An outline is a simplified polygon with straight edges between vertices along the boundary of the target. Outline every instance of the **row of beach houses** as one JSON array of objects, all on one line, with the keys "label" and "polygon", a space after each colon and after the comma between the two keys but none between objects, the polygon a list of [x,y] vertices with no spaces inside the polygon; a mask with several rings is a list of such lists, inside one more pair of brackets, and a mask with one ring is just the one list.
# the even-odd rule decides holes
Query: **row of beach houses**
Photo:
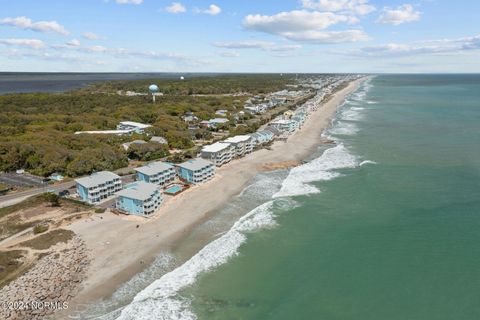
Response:
[{"label": "row of beach houses", "polygon": [[[120,176],[112,172],[106,171],[102,171],[94,173],[89,176],[76,179],[76,183],[77,193],[81,200],[90,204],[99,204],[116,196],[116,207],[118,210],[128,214],[147,216],[155,212],[160,206],[164,200],[161,190],[173,184],[176,179],[186,183],[195,185],[203,183],[213,178],[215,173],[214,165],[210,162],[200,158],[195,158],[176,165],[159,161],[150,163],[144,166],[135,169],[137,181],[124,185],[121,180]],[[180,188],[178,183],[175,187]]]},{"label": "row of beach houses", "polygon": [[[292,133],[303,125],[309,114],[316,109],[322,98],[318,96],[295,110],[285,112],[283,115],[269,123],[266,127],[252,134],[234,136],[203,147],[198,157],[179,164],[174,164],[158,161],[136,168],[136,181],[125,185],[117,174],[107,171],[96,172],[89,176],[76,179],[77,193],[81,200],[90,204],[98,204],[116,197],[115,205],[117,210],[129,214],[144,216],[148,216],[154,213],[160,207],[164,200],[164,194],[176,181],[180,181],[177,185],[184,183],[195,185],[201,184],[213,178],[215,174],[215,167],[219,167],[233,160],[244,156],[252,152],[255,148],[267,144],[275,139]],[[133,130],[128,127],[123,127],[118,130]],[[145,128],[136,128],[140,130]]]},{"label": "row of beach houses", "polygon": [[272,121],[264,128],[252,134],[246,135],[239,135],[225,139],[203,147],[200,154],[200,157],[212,162],[215,166],[219,167],[227,163],[236,158],[242,157],[252,152],[256,147],[264,145],[272,141],[276,138],[287,136],[291,134],[300,128],[306,120],[309,114],[316,109],[323,96],[317,96],[311,101],[307,102],[295,110],[290,110],[284,113],[283,115]]}]

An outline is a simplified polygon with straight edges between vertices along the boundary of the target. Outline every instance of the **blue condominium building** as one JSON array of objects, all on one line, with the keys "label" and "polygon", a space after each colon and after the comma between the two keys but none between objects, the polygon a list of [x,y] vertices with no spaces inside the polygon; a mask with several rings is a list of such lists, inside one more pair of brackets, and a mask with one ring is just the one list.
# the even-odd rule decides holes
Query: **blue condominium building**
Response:
[{"label": "blue condominium building", "polygon": [[89,176],[81,178],[75,180],[76,182],[77,192],[82,201],[92,204],[98,203],[122,189],[122,185],[121,180],[119,176],[112,172],[106,171],[101,171],[92,174]]},{"label": "blue condominium building", "polygon": [[205,160],[201,158],[195,158],[182,163],[177,165],[180,178],[192,184],[199,184],[207,181],[213,178],[215,172],[214,165],[212,162]]},{"label": "blue condominium building", "polygon": [[162,196],[158,188],[155,184],[147,183],[142,181],[138,181],[127,185],[125,188],[117,193],[116,208],[122,212],[129,214],[143,216],[148,216],[154,213],[160,206],[163,200]]},{"label": "blue condominium building", "polygon": [[155,184],[162,187],[175,180],[176,174],[176,170],[174,166],[167,163],[161,162],[153,162],[141,167],[134,169],[137,173],[137,180]]}]

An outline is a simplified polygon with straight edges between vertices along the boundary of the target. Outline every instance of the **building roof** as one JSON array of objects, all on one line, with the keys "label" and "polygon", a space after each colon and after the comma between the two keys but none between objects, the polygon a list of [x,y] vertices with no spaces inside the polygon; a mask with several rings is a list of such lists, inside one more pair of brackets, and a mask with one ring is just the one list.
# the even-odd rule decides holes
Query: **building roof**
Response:
[{"label": "building roof", "polygon": [[77,134],[116,134],[118,135],[131,133],[133,131],[129,130],[98,130],[96,131],[78,131],[74,133]]},{"label": "building roof", "polygon": [[212,152],[212,153],[221,151],[230,147],[230,145],[229,143],[221,142],[217,142],[212,144],[204,146],[202,149],[202,152]]},{"label": "building roof", "polygon": [[252,138],[248,135],[236,135],[238,136],[231,137],[225,140],[224,141],[224,142],[231,143],[236,143],[245,142],[251,139]]},{"label": "building roof", "polygon": [[90,188],[114,179],[120,178],[118,175],[112,172],[108,171],[102,171],[91,174],[90,176],[80,178],[75,180],[77,183],[85,187]]},{"label": "building roof", "polygon": [[173,168],[173,166],[169,164],[163,162],[157,161],[158,162],[153,162],[141,167],[135,168],[135,171],[139,172],[146,175],[154,175],[159,173]]},{"label": "building roof", "polygon": [[281,135],[282,133],[281,131],[276,128],[271,126],[268,126],[264,129],[269,131],[271,132],[276,136]]},{"label": "building roof", "polygon": [[150,142],[156,142],[162,144],[168,144],[168,141],[163,137],[157,136],[153,136],[150,140]]},{"label": "building roof", "polygon": [[188,170],[194,171],[199,170],[205,167],[209,166],[213,166],[213,164],[209,161],[205,160],[201,158],[197,158],[189,160],[177,165],[179,167],[184,168]]},{"label": "building roof", "polygon": [[129,121],[121,121],[120,124],[122,125],[131,126],[143,129],[146,128],[151,127],[151,125],[141,123],[137,122]]},{"label": "building roof", "polygon": [[142,140],[135,140],[130,142],[124,143],[122,145],[126,151],[127,150],[128,150],[130,146],[130,145],[135,144],[143,144],[147,143],[146,141]]},{"label": "building roof", "polygon": [[150,198],[154,193],[158,191],[157,186],[153,184],[140,181],[138,182],[132,183],[128,185],[122,190],[116,193],[118,196],[125,197],[137,200],[144,201]]},{"label": "building roof", "polygon": [[271,136],[275,134],[271,131],[269,130],[264,129],[266,130],[259,131],[258,133],[263,135],[267,135]]},{"label": "building roof", "polygon": [[269,124],[290,124],[294,121],[290,120],[281,119],[273,121]]},{"label": "building roof", "polygon": [[229,120],[225,118],[212,118],[214,119],[210,119],[209,122],[212,123],[227,123]]}]

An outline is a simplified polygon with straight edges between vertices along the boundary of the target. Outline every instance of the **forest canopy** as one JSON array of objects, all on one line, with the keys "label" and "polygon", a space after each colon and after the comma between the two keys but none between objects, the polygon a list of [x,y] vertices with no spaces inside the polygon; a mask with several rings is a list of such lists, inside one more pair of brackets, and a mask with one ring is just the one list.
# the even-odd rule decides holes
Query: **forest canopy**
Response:
[{"label": "forest canopy", "polygon": [[[33,93],[0,95],[0,171],[10,171],[18,169],[25,169],[34,174],[46,176],[56,171],[70,176],[77,176],[100,170],[112,170],[126,166],[130,157],[142,160],[151,160],[168,155],[168,148],[155,146],[151,144],[135,147],[127,152],[121,144],[137,139],[149,140],[147,136],[135,134],[131,136],[73,134],[77,131],[94,130],[114,130],[120,121],[135,121],[152,125],[147,134],[161,136],[168,140],[168,147],[186,150],[194,146],[187,124],[180,117],[188,112],[193,112],[201,121],[216,117],[215,110],[224,109],[232,113],[242,110],[247,95],[236,96],[231,94],[247,92],[252,95],[285,89],[292,80],[278,75],[230,75],[232,76],[202,77],[185,80],[157,80],[114,81],[98,83],[83,89],[62,93]],[[117,90],[126,90],[145,93],[149,83],[157,83],[164,95],[158,97],[154,105],[151,100],[151,96],[143,95],[129,96],[118,94]]]}]

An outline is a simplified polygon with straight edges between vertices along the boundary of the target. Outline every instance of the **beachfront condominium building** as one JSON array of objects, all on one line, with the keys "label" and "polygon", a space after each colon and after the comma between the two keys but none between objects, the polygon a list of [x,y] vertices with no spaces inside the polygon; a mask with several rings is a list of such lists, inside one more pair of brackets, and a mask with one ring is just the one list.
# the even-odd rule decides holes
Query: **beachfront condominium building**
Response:
[{"label": "beachfront condominium building", "polygon": [[248,135],[236,135],[238,136],[231,137],[223,141],[226,143],[228,143],[235,147],[235,156],[240,157],[241,157],[251,152],[252,152],[254,145],[250,136]]},{"label": "beachfront condominium building", "polygon": [[274,139],[274,135],[271,131],[267,130],[261,130],[263,131],[259,131],[252,134],[250,134],[252,141],[253,145],[256,146],[265,144],[273,140]]},{"label": "beachfront condominium building", "polygon": [[122,184],[121,180],[119,176],[112,172],[106,171],[101,171],[92,174],[89,176],[81,178],[75,180],[76,184],[77,192],[82,201],[92,204],[98,203],[122,189]]},{"label": "beachfront condominium building", "polygon": [[211,161],[214,165],[219,167],[231,161],[235,154],[235,146],[228,143],[221,142],[217,142],[210,145],[204,146],[201,151],[201,158]]},{"label": "beachfront condominium building", "polygon": [[274,127],[270,125],[266,127],[264,131],[268,131],[272,133],[274,137],[274,138],[279,136],[283,133],[281,131]]},{"label": "beachfront condominium building", "polygon": [[117,192],[116,207],[119,211],[129,214],[135,215],[146,216],[153,214],[160,206],[163,200],[162,196],[157,186],[155,184],[138,181],[133,183],[126,185],[124,190]]},{"label": "beachfront condominium building", "polygon": [[200,158],[195,158],[182,163],[177,165],[179,177],[191,184],[199,184],[207,181],[213,178],[215,171],[213,163],[204,159]]},{"label": "beachfront condominium building", "polygon": [[277,120],[270,122],[270,126],[274,127],[279,130],[283,132],[292,133],[299,127],[299,123],[296,121],[290,120],[281,119]]},{"label": "beachfront condominium building", "polygon": [[137,173],[137,180],[142,181],[149,183],[155,184],[162,187],[175,180],[176,174],[176,170],[174,166],[170,164],[158,161],[157,162],[153,162],[141,167],[134,169]]},{"label": "beachfront condominium building", "polygon": [[130,121],[121,121],[117,126],[117,130],[124,130],[137,133],[139,134],[143,134],[145,129],[151,127],[151,125],[141,123]]}]

